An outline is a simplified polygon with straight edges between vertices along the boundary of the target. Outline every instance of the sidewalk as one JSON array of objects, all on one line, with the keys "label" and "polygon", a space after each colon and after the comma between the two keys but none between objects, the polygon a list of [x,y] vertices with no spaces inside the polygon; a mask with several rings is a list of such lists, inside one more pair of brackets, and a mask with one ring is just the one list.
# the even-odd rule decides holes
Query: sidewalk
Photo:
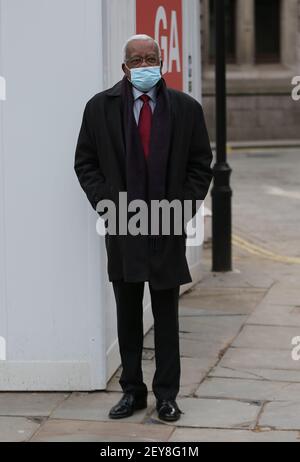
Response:
[{"label": "sidewalk", "polygon": [[[0,393],[0,440],[14,441],[179,441],[300,441],[300,362],[293,361],[291,355],[291,338],[300,335],[300,288],[296,286],[300,276],[300,265],[276,263],[268,259],[250,255],[243,249],[234,246],[234,265],[237,269],[230,273],[217,274],[210,272],[211,249],[205,249],[203,263],[206,273],[202,282],[180,298],[180,325],[182,368],[182,382],[178,404],[185,413],[178,422],[170,424],[159,421],[155,409],[155,401],[151,392],[147,411],[139,411],[128,419],[113,421],[107,418],[108,411],[121,395],[118,380],[120,372],[111,380],[107,392],[79,393]],[[143,367],[150,391],[154,368],[153,331],[145,337]]]},{"label": "sidewalk", "polygon": [[[96,441],[100,442],[127,441],[163,442],[242,441],[270,441],[277,442],[300,441],[300,362],[292,359],[292,338],[300,336],[300,312],[299,197],[297,192],[299,173],[295,168],[298,152],[275,152],[276,164],[273,157],[235,154],[229,160],[234,169],[234,188],[233,271],[228,273],[211,273],[211,247],[205,246],[203,258],[203,280],[180,298],[180,327],[182,367],[182,380],[178,404],[184,412],[179,421],[171,424],[158,421],[153,394],[149,394],[148,410],[138,412],[128,419],[113,421],[106,417],[110,408],[122,396],[119,384],[120,371],[114,376],[105,392],[83,393],[0,393],[0,441]],[[143,367],[145,379],[150,391],[155,366],[152,330],[145,336]]]}]

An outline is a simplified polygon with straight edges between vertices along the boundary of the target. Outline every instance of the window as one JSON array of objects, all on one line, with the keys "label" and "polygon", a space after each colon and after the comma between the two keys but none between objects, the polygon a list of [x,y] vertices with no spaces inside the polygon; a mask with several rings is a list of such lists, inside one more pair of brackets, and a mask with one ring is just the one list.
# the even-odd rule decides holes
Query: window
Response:
[{"label": "window", "polygon": [[256,63],[266,63],[279,62],[280,60],[280,0],[255,0],[255,57]]},{"label": "window", "polygon": [[[226,44],[227,62],[231,63],[235,62],[236,58],[236,0],[225,0],[226,16]],[[215,59],[215,0],[210,0],[209,4],[210,8],[209,16],[210,18],[210,62],[213,63]]]}]

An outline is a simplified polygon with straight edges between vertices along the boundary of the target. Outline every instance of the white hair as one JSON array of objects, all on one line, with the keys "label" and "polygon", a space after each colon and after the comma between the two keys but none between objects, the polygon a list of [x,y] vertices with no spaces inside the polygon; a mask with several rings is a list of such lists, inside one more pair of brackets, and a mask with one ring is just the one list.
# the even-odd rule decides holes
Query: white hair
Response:
[{"label": "white hair", "polygon": [[123,61],[125,62],[127,58],[128,46],[131,42],[135,40],[150,41],[154,43],[156,47],[158,54],[159,59],[161,59],[161,51],[159,43],[154,39],[150,36],[143,34],[138,34],[130,37],[128,38],[123,47]]}]

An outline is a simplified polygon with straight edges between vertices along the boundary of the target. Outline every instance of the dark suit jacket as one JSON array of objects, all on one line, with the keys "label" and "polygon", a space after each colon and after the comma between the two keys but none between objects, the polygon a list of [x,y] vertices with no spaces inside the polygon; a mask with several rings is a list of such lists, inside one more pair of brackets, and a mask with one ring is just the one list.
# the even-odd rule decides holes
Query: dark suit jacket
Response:
[{"label": "dark suit jacket", "polygon": [[[94,210],[101,199],[110,199],[117,203],[119,191],[126,191],[124,137],[122,126],[122,109],[121,90],[122,80],[109,89],[96,94],[86,103],[76,149],[74,167],[79,182]],[[193,201],[193,216],[196,212],[196,200],[205,200],[213,175],[211,164],[213,158],[202,108],[194,98],[182,92],[168,88],[168,94],[172,116],[172,134],[167,173],[166,199],[170,201],[176,199]],[[146,261],[140,262],[138,258],[134,258],[133,240],[127,240],[125,236],[115,236],[106,234],[105,239],[108,261],[107,267],[109,280],[125,279],[129,282],[137,282],[143,280],[149,280],[155,289],[166,289],[192,281],[186,258],[186,236],[185,232],[180,236],[163,236],[163,247],[159,253],[150,253]]]}]

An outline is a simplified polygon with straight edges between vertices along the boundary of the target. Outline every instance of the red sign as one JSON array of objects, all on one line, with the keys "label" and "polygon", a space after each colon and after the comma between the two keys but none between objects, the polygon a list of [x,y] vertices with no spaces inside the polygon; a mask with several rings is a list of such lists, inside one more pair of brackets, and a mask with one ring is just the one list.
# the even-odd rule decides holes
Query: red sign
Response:
[{"label": "red sign", "polygon": [[173,88],[183,90],[182,33],[182,0],[136,0],[136,34],[146,34],[154,38],[159,43],[162,52],[163,66],[163,75],[168,85]]}]

